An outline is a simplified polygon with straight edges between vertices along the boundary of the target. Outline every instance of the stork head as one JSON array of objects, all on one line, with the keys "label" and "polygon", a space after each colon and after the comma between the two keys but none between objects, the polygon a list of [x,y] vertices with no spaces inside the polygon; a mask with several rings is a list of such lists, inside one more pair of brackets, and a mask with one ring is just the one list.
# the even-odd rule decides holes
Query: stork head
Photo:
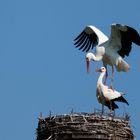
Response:
[{"label": "stork head", "polygon": [[99,50],[98,48],[96,54],[94,54],[90,52],[86,54],[86,62],[87,68],[87,72],[89,72],[90,64],[90,62],[91,60],[96,61],[101,61],[103,58],[104,52],[105,54],[104,47],[100,47]]},{"label": "stork head", "polygon": [[87,53],[86,56],[86,65],[87,71],[89,74],[90,65],[90,61],[95,59],[91,59],[93,58],[93,53]]},{"label": "stork head", "polygon": [[106,68],[104,67],[99,68],[101,69],[96,69],[96,72],[101,72],[99,73],[106,72]]}]

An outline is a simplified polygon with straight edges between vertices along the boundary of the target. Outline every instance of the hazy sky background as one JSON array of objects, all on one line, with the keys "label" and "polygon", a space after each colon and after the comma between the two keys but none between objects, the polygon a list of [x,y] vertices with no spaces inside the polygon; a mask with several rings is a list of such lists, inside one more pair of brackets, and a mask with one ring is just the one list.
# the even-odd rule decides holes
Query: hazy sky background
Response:
[{"label": "hazy sky background", "polygon": [[[134,27],[140,34],[140,0],[135,0],[131,1],[125,0],[119,0],[115,1],[109,0],[104,1],[102,0],[68,0],[70,1],[62,0],[5,0],[0,2],[0,112],[0,140],[35,140],[39,113],[42,112],[44,117],[48,116],[50,111],[54,114],[68,114],[73,108],[75,112],[92,112],[96,108],[100,109],[101,105],[97,102],[95,94],[97,80],[99,75],[95,72],[95,68],[102,66],[102,63],[92,63],[91,68],[91,74],[86,74],[85,58],[85,54],[74,47],[73,43],[73,39],[83,30],[85,26],[90,24],[96,26],[108,36],[110,35],[110,27],[112,23],[122,23]],[[129,113],[131,117],[131,124],[137,138],[137,140],[140,139],[140,104],[139,100],[140,96],[139,89],[140,80],[139,76],[140,68],[140,47],[133,44],[133,48],[129,57],[125,59],[131,66],[131,70],[126,73],[115,73],[114,88],[127,94],[125,96],[131,106],[129,106],[119,103],[120,109],[115,112],[120,116],[125,113]]]}]

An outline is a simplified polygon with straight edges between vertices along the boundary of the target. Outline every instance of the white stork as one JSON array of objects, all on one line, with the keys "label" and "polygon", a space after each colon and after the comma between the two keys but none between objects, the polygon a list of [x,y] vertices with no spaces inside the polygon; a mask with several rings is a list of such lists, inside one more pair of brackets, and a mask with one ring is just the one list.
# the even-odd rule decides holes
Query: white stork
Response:
[{"label": "white stork", "polygon": [[97,84],[96,94],[98,101],[98,102],[102,104],[102,115],[104,111],[104,105],[108,107],[110,110],[110,114],[113,112],[111,111],[117,108],[119,108],[117,104],[115,104],[115,101],[117,101],[125,103],[128,105],[129,105],[125,98],[123,97],[123,93],[119,92],[115,90],[113,90],[107,86],[103,84],[103,78],[106,72],[106,71],[105,67],[101,67],[100,69],[96,69],[96,71],[101,73],[98,79]]},{"label": "white stork", "polygon": [[[103,65],[107,70],[107,65],[113,66],[112,67],[112,74],[111,85],[110,85],[112,88],[112,82],[114,79],[114,66],[116,67],[117,71],[121,71],[125,72],[129,70],[130,67],[128,63],[124,61],[123,57],[128,56],[131,50],[131,46],[133,42],[134,43],[140,46],[140,36],[136,30],[126,25],[116,24],[112,24],[111,29],[111,33],[110,38],[109,38],[98,29],[94,26],[90,25],[91,26],[86,26],[84,30],[76,37],[74,41],[75,41],[74,45],[79,48],[79,50],[85,51],[89,53],[86,54],[87,66],[87,71],[89,71],[89,64],[90,60],[97,61],[103,60]],[[89,50],[94,48],[95,45],[96,47],[96,53],[94,54],[90,52],[88,52]],[[108,76],[108,72],[106,70],[106,74],[105,83]]]}]

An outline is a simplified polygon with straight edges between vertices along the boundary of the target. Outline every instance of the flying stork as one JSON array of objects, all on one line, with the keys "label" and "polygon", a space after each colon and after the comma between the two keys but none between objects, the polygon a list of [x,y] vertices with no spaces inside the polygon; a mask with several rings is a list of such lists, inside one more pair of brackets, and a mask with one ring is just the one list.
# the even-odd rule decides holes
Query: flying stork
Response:
[{"label": "flying stork", "polygon": [[127,101],[123,96],[123,93],[119,92],[115,90],[113,90],[107,86],[103,84],[103,78],[106,72],[106,68],[104,67],[99,68],[101,69],[96,69],[97,72],[100,72],[100,75],[97,82],[96,94],[98,101],[98,102],[102,104],[102,115],[104,111],[104,105],[108,107],[110,110],[110,115],[112,112],[112,110],[119,108],[117,104],[115,104],[115,101],[117,101],[125,103],[128,105],[129,105]]},{"label": "flying stork", "polygon": [[[111,27],[111,34],[109,38],[97,28],[94,26],[90,25],[85,27],[85,29],[74,39],[75,43],[74,44],[76,48],[78,48],[84,52],[84,51],[89,53],[86,54],[87,70],[89,72],[90,60],[97,61],[101,61],[102,59],[103,65],[106,69],[106,73],[105,84],[108,76],[107,68],[107,65],[110,65],[112,68],[112,75],[110,87],[112,87],[112,83],[114,79],[114,65],[119,73],[121,71],[125,72],[129,70],[130,68],[129,64],[123,59],[126,55],[128,57],[132,47],[132,43],[134,43],[140,46],[140,36],[138,32],[133,28],[126,25],[118,24],[112,24]],[[89,50],[94,48],[94,46],[96,47],[95,52],[96,50],[95,54],[91,52],[88,52]]]}]

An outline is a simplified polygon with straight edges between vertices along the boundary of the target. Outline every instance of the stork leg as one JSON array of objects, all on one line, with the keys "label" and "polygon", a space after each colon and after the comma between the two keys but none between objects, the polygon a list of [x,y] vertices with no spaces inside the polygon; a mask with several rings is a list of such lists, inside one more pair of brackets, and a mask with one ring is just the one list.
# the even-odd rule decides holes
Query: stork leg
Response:
[{"label": "stork leg", "polygon": [[104,104],[102,104],[102,108],[101,117],[101,119],[104,113]]},{"label": "stork leg", "polygon": [[108,77],[108,73],[107,66],[105,66],[106,70],[105,79],[104,83],[106,86],[106,82]]},{"label": "stork leg", "polygon": [[112,102],[112,101],[110,101],[110,116],[113,116],[112,109],[113,111]]},{"label": "stork leg", "polygon": [[114,67],[112,65],[112,76],[110,86],[111,89],[113,89],[112,82],[113,84],[114,78]]},{"label": "stork leg", "polygon": [[102,116],[104,113],[104,104],[102,104]]}]

